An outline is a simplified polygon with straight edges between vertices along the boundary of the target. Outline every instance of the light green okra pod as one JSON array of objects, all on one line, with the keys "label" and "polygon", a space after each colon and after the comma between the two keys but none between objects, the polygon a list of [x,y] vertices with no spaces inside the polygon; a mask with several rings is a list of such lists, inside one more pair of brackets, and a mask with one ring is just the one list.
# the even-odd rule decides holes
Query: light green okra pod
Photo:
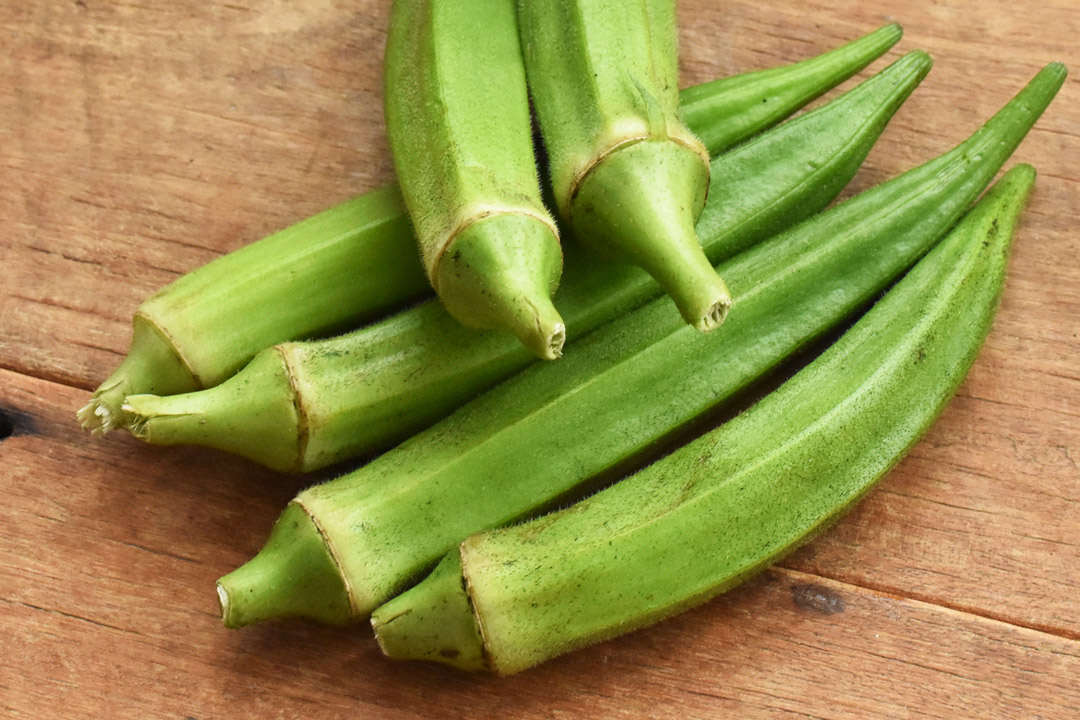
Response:
[{"label": "light green okra pod", "polygon": [[561,356],[566,327],[551,301],[563,267],[557,229],[542,200],[532,142],[531,121],[513,0],[396,0],[393,5],[384,66],[386,124],[398,179],[416,231],[425,268],[435,292],[451,315],[469,328],[510,330],[531,352],[546,360]]},{"label": "light green okra pod", "polygon": [[[172,395],[215,386],[244,366],[256,353],[276,343],[326,335],[350,329],[429,294],[431,289],[416,251],[416,242],[398,187],[389,186],[348,201],[186,274],[141,304],[134,319],[131,346],[121,365],[100,386],[78,416],[87,430],[104,433],[126,422],[121,405],[126,396],[146,393]],[[902,33],[895,23],[827,53],[795,64],[725,78],[686,89],[683,109],[688,124],[699,133],[713,155],[776,122],[869,64],[892,46]],[[726,119],[722,125],[713,122],[718,114]]]},{"label": "light green okra pod", "polygon": [[[434,304],[418,308],[356,333],[326,342],[282,344],[259,355],[248,367],[226,383],[206,391],[173,397],[134,396],[128,399],[135,435],[155,444],[201,443],[238,453],[281,470],[310,470],[353,456],[385,448],[444,416],[469,398],[526,366],[532,359],[518,343],[500,333],[477,334],[459,327]],[[709,204],[698,223],[709,258],[718,262],[825,207],[848,182],[894,112],[926,73],[930,60],[916,52],[828,104],[714,160],[715,197],[732,196],[729,201]],[[658,295],[659,287],[645,272],[633,267],[598,263],[571,246],[563,285],[557,297],[571,333],[577,337]]]},{"label": "light green okra pod", "polygon": [[571,650],[640,628],[710,599],[777,560],[835,520],[887,473],[925,432],[963,380],[991,326],[1003,285],[1012,232],[1035,176],[1033,168],[1022,165],[1009,172],[959,226],[829,350],[752,409],[651,466],[569,509],[512,528],[479,534],[465,540],[425,581],[375,611],[372,622],[382,649],[393,657],[435,660],[466,669],[512,674]]},{"label": "light green okra pod", "polygon": [[702,142],[690,132],[678,115],[677,39],[674,0],[520,0],[518,10],[529,87],[547,152],[553,193],[560,212],[578,241],[608,260],[633,264],[646,269],[672,298],[687,322],[704,332],[721,324],[730,306],[730,293],[703,252],[694,228],[709,189],[709,156]]}]

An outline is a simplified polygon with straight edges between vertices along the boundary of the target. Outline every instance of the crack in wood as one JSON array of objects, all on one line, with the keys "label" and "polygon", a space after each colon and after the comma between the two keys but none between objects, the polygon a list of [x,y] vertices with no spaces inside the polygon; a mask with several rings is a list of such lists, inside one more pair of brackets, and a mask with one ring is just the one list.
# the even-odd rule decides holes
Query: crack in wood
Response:
[{"label": "crack in wood", "polygon": [[12,407],[0,405],[0,442],[10,437],[35,434],[37,429],[32,416],[27,413]]}]

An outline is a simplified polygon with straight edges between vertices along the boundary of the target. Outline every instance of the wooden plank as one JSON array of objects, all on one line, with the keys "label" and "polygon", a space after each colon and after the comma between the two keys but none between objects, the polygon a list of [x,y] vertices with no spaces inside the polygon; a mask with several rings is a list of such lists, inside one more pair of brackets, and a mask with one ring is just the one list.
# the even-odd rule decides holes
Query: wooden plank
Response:
[{"label": "wooden plank", "polygon": [[[711,604],[641,633],[569,656],[511,680],[466,677],[447,669],[387,661],[379,655],[366,625],[344,631],[299,623],[277,623],[233,632],[220,627],[213,581],[257,551],[278,511],[306,479],[282,477],[213,451],[146,447],[120,434],[102,442],[85,436],[68,418],[86,392],[0,370],[0,406],[16,433],[0,443],[0,491],[7,500],[0,507],[0,646],[6,649],[0,675],[0,708],[13,717],[214,717],[233,707],[255,716],[356,717],[714,717],[721,712],[743,717],[1069,717],[1080,703],[1080,639],[1066,636],[1080,607],[1072,580],[1060,546],[1021,537],[1059,515],[1076,517],[1077,497],[1051,504],[1031,486],[1008,493],[1013,509],[996,510],[998,481],[960,468],[970,457],[995,457],[1000,448],[981,449],[982,428],[994,425],[980,401],[962,399],[948,412],[931,439],[852,515],[808,548],[795,565],[891,591],[884,593],[794,570],[778,569]],[[1026,604],[1051,634],[983,617]],[[985,548],[1023,551],[1023,563],[1006,564]],[[1075,552],[1080,530],[1070,523],[1057,536]],[[974,440],[949,443],[947,434],[970,423]],[[965,612],[900,596],[927,598],[970,610]],[[961,591],[974,595],[961,603],[952,598]]]},{"label": "wooden plank", "polygon": [[160,717],[212,718],[220,716],[334,718],[597,718],[900,718],[1074,717],[1080,708],[1076,677],[1080,667],[1078,643],[789,571],[773,571],[715,602],[650,630],[553,661],[531,672],[506,679],[462,675],[448,668],[391,662],[379,656],[366,628],[346,631],[281,624],[232,634],[210,625],[213,621],[195,613],[169,617],[164,628],[143,617],[139,629],[110,627],[82,617],[16,603],[0,603],[0,635],[12,650],[7,657],[0,708],[11,718]]},{"label": "wooden plank", "polygon": [[[1046,629],[1060,635],[1080,639],[1075,600],[1080,582],[1080,475],[1075,464],[1077,420],[1069,415],[1045,411],[1020,414],[1015,408],[965,395],[957,398],[930,432],[884,483],[843,523],[786,562],[789,567],[985,615],[1026,627]],[[969,392],[979,384],[973,380],[964,392]]]},{"label": "wooden plank", "polygon": [[[183,271],[391,178],[391,167],[381,125],[381,55],[388,3],[280,2],[276,0],[134,5],[108,1],[0,4],[0,354],[0,400],[0,415],[13,419],[16,435],[0,442],[0,698],[4,717],[216,717],[222,715],[333,717],[1076,717],[1080,703],[1077,569],[1080,565],[1080,372],[1077,368],[1080,273],[1077,80],[1071,80],[1014,159],[1037,164],[1041,177],[1021,227],[1001,314],[971,377],[924,443],[846,520],[777,569],[717,602],[642,633],[578,653],[510,680],[467,678],[445,669],[384,662],[364,626],[344,632],[291,622],[226,633],[217,618],[212,581],[257,551],[282,505],[310,479],[281,477],[215,452],[144,447],[121,435],[99,442],[84,436],[71,418],[91,387],[108,374],[128,342],[128,316],[142,298]],[[889,57],[919,46],[932,52],[938,65],[893,122],[848,194],[917,164],[959,142],[1050,59],[1079,67],[1080,12],[1072,0],[1024,3],[962,1],[904,6],[905,41]],[[682,0],[679,11],[685,84],[810,56],[887,22],[900,6],[877,0],[857,4]]]}]

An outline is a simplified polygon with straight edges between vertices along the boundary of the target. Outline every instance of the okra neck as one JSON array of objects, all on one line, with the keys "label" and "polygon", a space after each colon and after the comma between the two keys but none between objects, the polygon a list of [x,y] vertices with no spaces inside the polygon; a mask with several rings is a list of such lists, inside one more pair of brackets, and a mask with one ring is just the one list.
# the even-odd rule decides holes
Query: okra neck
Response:
[{"label": "okra neck", "polygon": [[346,584],[321,532],[311,517],[301,505],[294,502],[289,504],[275,525],[267,545],[250,561],[218,581],[218,593],[225,627],[236,628],[273,618],[300,617],[336,625],[349,624],[355,619]]}]

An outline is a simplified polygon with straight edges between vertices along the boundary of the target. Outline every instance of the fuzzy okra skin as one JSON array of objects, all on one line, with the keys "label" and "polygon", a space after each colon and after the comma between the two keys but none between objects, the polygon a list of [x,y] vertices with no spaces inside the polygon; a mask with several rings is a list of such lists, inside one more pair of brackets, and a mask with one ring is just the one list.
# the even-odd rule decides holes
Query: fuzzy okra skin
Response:
[{"label": "fuzzy okra skin", "polygon": [[[712,335],[704,338],[687,326],[663,297],[600,329],[577,344],[578,351],[559,364],[533,367],[474,401],[438,425],[343,478],[306,490],[295,501],[326,541],[323,550],[298,552],[274,532],[266,548],[248,564],[220,580],[223,596],[236,600],[226,605],[225,622],[232,627],[292,612],[307,581],[308,552],[332,557],[344,596],[357,619],[397,592],[469,533],[506,524],[574,497],[640,461],[676,433],[708,416],[718,405],[864,303],[932,246],[953,224],[994,175],[1005,158],[974,163],[955,150],[789,230],[721,266],[731,272],[739,313]],[[1062,78],[1059,74],[1037,94],[1022,93],[1011,107],[1046,105]],[[961,181],[945,182],[956,165],[968,168]],[[265,583],[269,568],[288,583]]]},{"label": "fuzzy okra skin", "polygon": [[512,674],[571,650],[643,627],[710,599],[772,563],[840,517],[904,456],[941,412],[969,370],[991,326],[1003,286],[1012,233],[1036,174],[1023,164],[1008,172],[962,222],[829,350],[752,409],[634,475],[568,509],[510,528],[473,535],[448,555],[428,579],[376,610],[371,620],[381,647],[391,657],[435,660],[466,669]]},{"label": "fuzzy okra skin", "polygon": [[707,332],[723,322],[731,303],[729,291],[704,253],[694,227],[709,188],[709,161],[705,146],[678,117],[677,41],[674,0],[519,0],[518,11],[528,84],[548,155],[552,188],[558,209],[579,242],[607,260],[637,265],[649,272],[672,298],[688,324]]},{"label": "fuzzy okra skin", "polygon": [[[310,470],[350,457],[388,447],[444,416],[465,401],[526,366],[532,359],[513,339],[498,333],[474,334],[451,322],[434,302],[342,338],[314,343],[288,343],[266,351],[232,379],[206,391],[171,397],[135,396],[127,399],[133,434],[155,444],[198,443],[235,452],[280,470]],[[848,182],[892,115],[929,69],[930,59],[923,53],[912,53],[839,98],[714,160],[715,197],[732,195],[732,201],[708,205],[698,224],[710,260],[718,262],[824,208]],[[571,332],[579,336],[660,294],[659,286],[644,272],[634,267],[599,263],[571,247],[564,282],[557,297]]]},{"label": "fuzzy okra skin", "polygon": [[[416,251],[416,240],[398,187],[390,186],[362,195],[214,261],[180,278],[140,305],[133,320],[133,340],[124,361],[97,390],[78,416],[86,429],[103,434],[126,423],[121,404],[127,396],[146,393],[173,395],[215,386],[247,364],[256,353],[276,343],[324,335],[354,327],[424,296],[431,290]],[[821,55],[797,63],[712,81],[683,91],[687,124],[702,136],[711,154],[722,152],[739,141],[770,126],[849,77],[886,52],[902,35],[895,23]],[[367,268],[358,283],[355,268]]]},{"label": "fuzzy okra skin", "polygon": [[510,331],[538,357],[551,360],[561,356],[566,327],[551,301],[562,270],[562,257],[556,225],[543,204],[533,149],[528,97],[513,0],[394,0],[384,62],[386,126],[399,182],[417,234],[421,256],[433,288],[450,314],[467,327]]}]

